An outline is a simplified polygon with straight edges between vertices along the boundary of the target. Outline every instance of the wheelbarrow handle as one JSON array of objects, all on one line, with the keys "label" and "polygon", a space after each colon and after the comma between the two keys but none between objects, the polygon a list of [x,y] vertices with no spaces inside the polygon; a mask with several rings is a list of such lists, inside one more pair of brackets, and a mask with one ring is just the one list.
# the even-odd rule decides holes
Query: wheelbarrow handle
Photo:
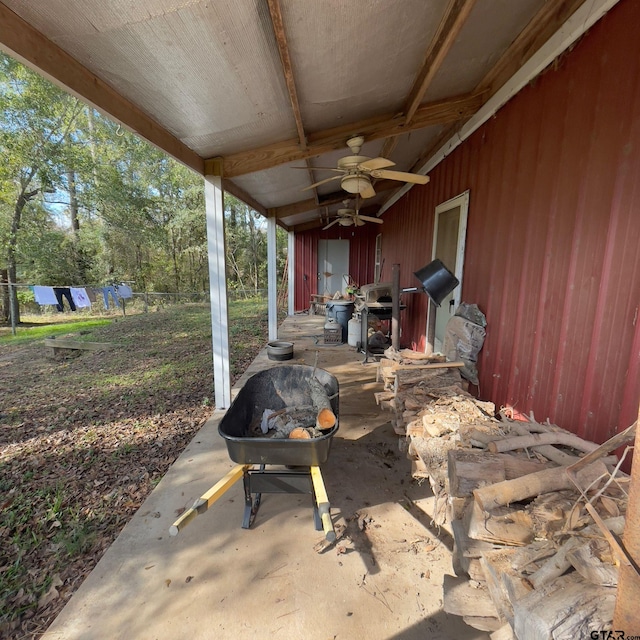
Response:
[{"label": "wheelbarrow handle", "polygon": [[310,471],[318,509],[327,542],[334,542],[336,539],[336,535],[330,515],[330,505],[319,466],[311,466]]},{"label": "wheelbarrow handle", "polygon": [[234,467],[220,480],[197,500],[192,507],[183,513],[173,524],[169,529],[170,536],[175,536],[190,522],[199,514],[204,513],[214,503],[237,481],[241,478],[246,470],[252,467],[252,465],[243,465],[239,464]]}]

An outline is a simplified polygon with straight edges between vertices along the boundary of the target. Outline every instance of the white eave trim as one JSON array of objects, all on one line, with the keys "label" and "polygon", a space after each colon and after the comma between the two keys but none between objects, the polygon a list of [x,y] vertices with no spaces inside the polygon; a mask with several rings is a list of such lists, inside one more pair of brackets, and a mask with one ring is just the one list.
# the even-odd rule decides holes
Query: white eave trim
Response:
[{"label": "white eave trim", "polygon": [[[458,146],[470,136],[526,85],[540,73],[612,8],[617,4],[619,0],[587,0],[539,50],[511,77],[509,81],[488,100],[479,111],[466,122],[459,132],[442,145],[426,163],[414,172],[425,176]],[[381,215],[412,188],[414,184],[406,184],[395,193],[382,206],[377,215]]]}]

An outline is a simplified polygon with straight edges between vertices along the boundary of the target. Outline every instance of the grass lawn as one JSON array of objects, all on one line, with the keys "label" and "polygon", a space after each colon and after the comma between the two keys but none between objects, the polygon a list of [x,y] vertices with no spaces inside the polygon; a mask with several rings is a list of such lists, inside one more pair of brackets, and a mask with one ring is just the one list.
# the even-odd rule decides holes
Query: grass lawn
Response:
[{"label": "grass lawn", "polygon": [[[210,313],[207,305],[182,305],[152,313],[110,318],[87,318],[51,325],[20,327],[16,337],[5,331],[0,336],[0,597],[0,638],[35,638],[45,630],[134,513],[213,411],[213,387]],[[239,377],[268,339],[266,301],[234,301],[230,306],[231,378]],[[75,353],[68,358],[50,357],[43,345],[44,338],[54,335],[118,344],[113,350]]]}]

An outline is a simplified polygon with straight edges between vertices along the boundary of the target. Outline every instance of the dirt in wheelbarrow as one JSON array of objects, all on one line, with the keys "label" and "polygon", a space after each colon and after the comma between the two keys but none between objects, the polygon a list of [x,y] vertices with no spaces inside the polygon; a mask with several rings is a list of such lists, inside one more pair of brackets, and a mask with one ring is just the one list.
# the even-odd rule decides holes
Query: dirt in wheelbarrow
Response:
[{"label": "dirt in wheelbarrow", "polygon": [[[114,344],[113,349],[51,357],[42,340],[0,341],[0,596],[0,638],[38,638],[47,628],[148,495],[213,411],[213,392],[210,315],[207,305],[184,305],[174,309],[116,319],[82,334],[71,332],[67,337]],[[267,340],[266,305],[240,301],[230,308],[232,378],[240,376]]]}]

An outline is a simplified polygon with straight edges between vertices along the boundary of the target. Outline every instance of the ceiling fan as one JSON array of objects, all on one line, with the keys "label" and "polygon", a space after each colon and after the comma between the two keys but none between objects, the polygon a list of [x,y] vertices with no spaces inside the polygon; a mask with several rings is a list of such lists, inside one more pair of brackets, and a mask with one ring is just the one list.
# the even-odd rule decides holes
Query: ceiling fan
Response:
[{"label": "ceiling fan", "polygon": [[[322,230],[325,230],[336,224],[343,226],[362,226],[367,222],[382,224],[383,220],[379,218],[359,214],[358,207],[356,203],[356,209],[344,208],[338,209],[337,214],[337,218],[325,226]],[[348,200],[344,201],[345,207],[348,203]]]},{"label": "ceiling fan", "polygon": [[364,136],[356,136],[347,140],[347,145],[351,151],[352,155],[346,156],[338,160],[337,168],[323,167],[313,167],[313,169],[334,171],[342,174],[322,180],[302,189],[305,190],[311,189],[334,180],[340,180],[341,188],[350,193],[358,194],[364,198],[370,198],[376,195],[371,179],[378,178],[389,179],[418,184],[426,184],[430,177],[412,173],[388,170],[387,168],[395,165],[394,162],[383,157],[371,158],[359,155],[364,140]]}]

